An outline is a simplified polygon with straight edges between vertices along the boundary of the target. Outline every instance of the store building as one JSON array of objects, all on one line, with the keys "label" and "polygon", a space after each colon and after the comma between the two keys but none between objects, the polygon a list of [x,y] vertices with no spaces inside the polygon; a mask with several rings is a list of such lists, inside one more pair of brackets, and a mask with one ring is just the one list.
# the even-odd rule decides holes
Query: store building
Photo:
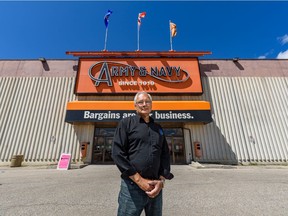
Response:
[{"label": "store building", "polygon": [[114,131],[120,119],[135,114],[133,99],[136,92],[144,90],[152,94],[153,100],[153,117],[163,126],[170,149],[172,164],[186,164],[195,161],[210,163],[235,164],[244,163],[288,163],[288,60],[245,60],[239,59],[199,60],[198,56],[204,56],[210,52],[66,52],[79,58],[75,60],[0,60],[0,165],[9,164],[13,155],[24,155],[24,164],[54,164],[58,162],[61,153],[71,153],[73,163],[101,164],[112,163],[111,154],[111,147]]}]

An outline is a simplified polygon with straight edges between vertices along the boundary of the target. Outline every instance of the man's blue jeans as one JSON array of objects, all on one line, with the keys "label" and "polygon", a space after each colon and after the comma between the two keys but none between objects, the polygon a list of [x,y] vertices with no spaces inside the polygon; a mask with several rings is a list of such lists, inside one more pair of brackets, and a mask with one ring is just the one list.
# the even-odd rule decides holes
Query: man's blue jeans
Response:
[{"label": "man's blue jeans", "polygon": [[144,191],[137,186],[132,180],[127,180],[121,179],[121,186],[118,199],[119,206],[118,209],[118,216],[140,216],[144,208],[146,216],[162,216],[162,190],[157,197],[153,198],[149,198]]}]

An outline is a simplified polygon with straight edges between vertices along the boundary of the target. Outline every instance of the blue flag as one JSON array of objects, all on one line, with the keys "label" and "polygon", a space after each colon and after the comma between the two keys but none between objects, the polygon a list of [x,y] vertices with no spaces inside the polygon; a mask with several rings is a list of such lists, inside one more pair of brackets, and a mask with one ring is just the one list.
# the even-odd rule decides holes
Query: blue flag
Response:
[{"label": "blue flag", "polygon": [[110,11],[109,9],[107,13],[104,17],[104,23],[107,29],[107,26],[108,28],[109,17],[112,13],[111,9]]}]

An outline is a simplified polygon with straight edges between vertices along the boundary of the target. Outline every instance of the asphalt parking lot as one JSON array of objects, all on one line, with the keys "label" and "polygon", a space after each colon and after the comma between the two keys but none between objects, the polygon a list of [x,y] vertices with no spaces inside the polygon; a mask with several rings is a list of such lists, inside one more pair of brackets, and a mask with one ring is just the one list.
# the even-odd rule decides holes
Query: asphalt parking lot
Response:
[{"label": "asphalt parking lot", "polygon": [[[189,165],[176,165],[171,167],[175,178],[171,181],[167,181],[164,190],[164,199],[163,216],[191,216],[195,215],[216,216],[270,215],[288,215],[288,166],[276,166],[228,167],[207,167],[199,169]],[[90,165],[81,169],[59,170],[52,167],[20,167],[16,168],[0,167],[0,216],[24,215],[63,216],[67,215],[106,216],[117,215],[117,199],[120,182],[119,172],[114,165]]]}]

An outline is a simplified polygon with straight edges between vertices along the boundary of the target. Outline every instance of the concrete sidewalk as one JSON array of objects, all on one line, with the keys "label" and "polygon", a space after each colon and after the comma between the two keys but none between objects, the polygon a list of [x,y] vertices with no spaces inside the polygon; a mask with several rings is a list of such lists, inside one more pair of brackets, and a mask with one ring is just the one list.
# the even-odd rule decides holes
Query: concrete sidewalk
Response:
[{"label": "concrete sidewalk", "polygon": [[[175,178],[165,184],[163,216],[182,216],[201,215],[205,216],[258,215],[288,215],[287,203],[288,197],[288,169],[284,167],[267,168],[259,167],[234,167],[230,168],[208,167],[196,168],[191,165],[174,165],[172,169]],[[115,165],[90,165],[81,169],[73,169],[65,171],[60,171],[52,168],[48,169],[32,167],[22,167],[16,168],[0,167],[0,216],[28,215],[59,216],[84,215],[109,216],[116,215],[117,207],[117,199],[120,181],[120,174]]]}]

